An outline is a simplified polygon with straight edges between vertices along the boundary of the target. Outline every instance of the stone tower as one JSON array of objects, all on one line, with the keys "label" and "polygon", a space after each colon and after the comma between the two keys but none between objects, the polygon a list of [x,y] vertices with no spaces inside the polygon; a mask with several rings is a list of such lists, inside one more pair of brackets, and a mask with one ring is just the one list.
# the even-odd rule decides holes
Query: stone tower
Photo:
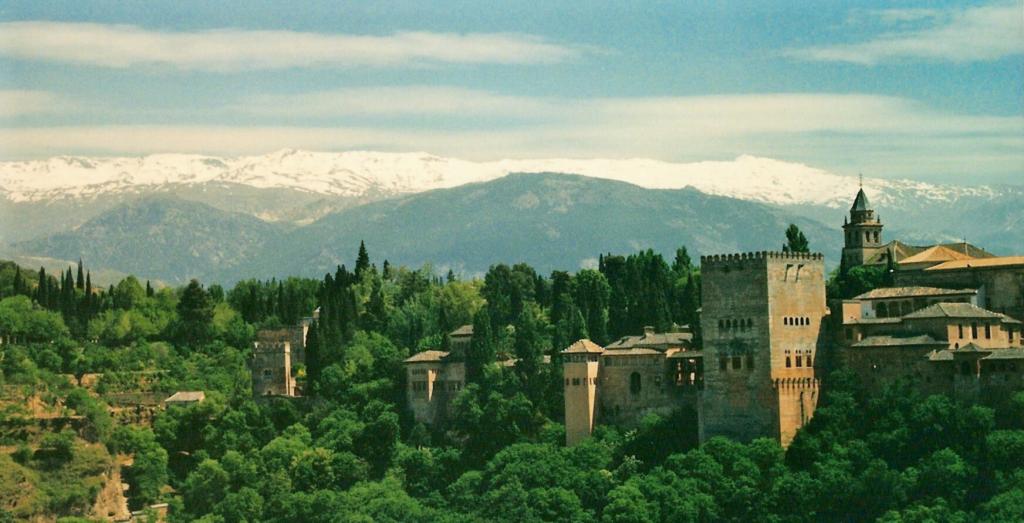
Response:
[{"label": "stone tower", "polygon": [[589,340],[584,339],[576,342],[562,352],[563,361],[565,417],[566,445],[571,446],[590,436],[593,429],[597,413],[597,391],[599,374],[600,356],[604,349]]},{"label": "stone tower", "polygon": [[720,435],[746,441],[759,437],[772,437],[787,446],[801,426],[810,419],[817,402],[818,384],[814,369],[826,314],[825,271],[822,254],[761,252],[753,253],[701,257],[702,287],[702,306],[701,323],[704,339],[704,368],[705,388],[700,404],[700,441]]},{"label": "stone tower", "polygon": [[844,265],[847,269],[862,265],[883,248],[881,233],[883,226],[872,209],[862,187],[858,192],[851,208],[849,220],[844,223],[843,227],[845,236],[844,247],[842,253]]}]

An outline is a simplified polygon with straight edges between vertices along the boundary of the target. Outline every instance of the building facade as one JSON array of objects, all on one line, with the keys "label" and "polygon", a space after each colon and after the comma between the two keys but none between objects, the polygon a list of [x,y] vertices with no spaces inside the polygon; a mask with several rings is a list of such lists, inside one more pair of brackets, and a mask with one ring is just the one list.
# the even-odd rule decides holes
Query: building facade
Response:
[{"label": "building facade", "polygon": [[257,331],[250,362],[250,366],[253,396],[257,398],[272,396],[296,397],[302,395],[302,391],[297,382],[296,370],[305,364],[305,343],[309,328],[318,315],[318,311],[314,311],[314,315],[303,319],[296,325],[282,329]]},{"label": "building facade", "polygon": [[761,252],[701,257],[702,303],[701,324],[704,337],[704,389],[700,403],[700,441],[721,435],[745,442],[760,437],[772,437],[786,446],[797,432],[812,416],[817,402],[819,385],[814,364],[824,343],[823,326],[829,311],[826,306],[823,256],[819,254]]}]

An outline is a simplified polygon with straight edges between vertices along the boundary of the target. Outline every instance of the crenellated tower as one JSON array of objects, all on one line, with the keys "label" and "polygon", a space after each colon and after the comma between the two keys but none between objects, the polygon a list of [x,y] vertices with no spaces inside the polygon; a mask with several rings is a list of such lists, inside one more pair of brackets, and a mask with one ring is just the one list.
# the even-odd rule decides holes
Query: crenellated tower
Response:
[{"label": "crenellated tower", "polygon": [[870,206],[866,195],[861,186],[851,207],[849,219],[844,221],[843,229],[845,236],[842,254],[843,263],[847,269],[865,264],[869,260],[883,248],[881,231],[883,226],[875,212]]},{"label": "crenellated tower", "polygon": [[702,289],[701,325],[704,338],[704,391],[700,406],[700,441],[720,435],[743,441],[761,437],[772,437],[786,446],[812,415],[818,398],[818,383],[814,367],[822,340],[822,328],[828,312],[825,295],[825,270],[822,254],[769,252],[749,253],[701,257]]}]

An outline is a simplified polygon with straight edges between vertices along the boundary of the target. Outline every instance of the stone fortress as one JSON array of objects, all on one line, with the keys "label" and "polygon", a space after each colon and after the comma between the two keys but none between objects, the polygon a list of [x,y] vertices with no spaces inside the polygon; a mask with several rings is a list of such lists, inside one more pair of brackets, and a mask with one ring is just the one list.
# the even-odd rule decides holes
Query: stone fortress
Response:
[{"label": "stone fortress", "polygon": [[[837,366],[849,368],[871,391],[898,380],[906,380],[924,392],[947,394],[964,401],[996,403],[1024,385],[1024,256],[998,257],[966,242],[921,246],[882,241],[883,224],[860,189],[844,223],[841,262],[846,271],[863,265],[891,271],[892,287],[879,288],[847,300],[826,301],[826,268],[821,253],[759,252],[701,256],[700,343],[689,325],[661,334],[647,327],[641,335],[624,337],[604,347],[583,339],[562,350],[566,443],[571,446],[588,437],[597,424],[632,426],[649,413],[669,414],[684,408],[695,413],[697,438],[701,441],[720,435],[743,441],[769,436],[786,446],[812,417],[819,398],[820,377]],[[449,351],[426,350],[405,360],[407,403],[417,421],[433,425],[445,423],[451,401],[465,386],[464,353],[472,338],[472,326],[463,326],[449,335]],[[294,362],[301,362],[305,322],[287,331],[261,332],[254,351],[253,378],[255,395],[299,395],[290,372]]]},{"label": "stone fortress", "polygon": [[703,347],[685,345],[646,351],[630,359],[617,358],[614,346],[604,348],[583,339],[562,351],[565,377],[566,441],[570,446],[588,437],[596,423],[629,423],[649,413],[689,407],[697,412],[699,440],[721,435],[743,441],[768,436],[786,445],[813,415],[819,394],[819,377],[838,365],[854,371],[870,391],[903,379],[929,394],[948,394],[960,400],[993,404],[1024,387],[1024,341],[1020,319],[1024,316],[1024,256],[998,257],[967,243],[920,246],[881,241],[883,225],[860,189],[843,226],[845,241],[841,260],[847,270],[860,266],[882,266],[893,271],[894,287],[876,289],[849,300],[826,303],[824,262],[821,254],[762,252],[701,257]]},{"label": "stone fortress", "polygon": [[312,316],[304,318],[296,325],[282,329],[258,331],[249,363],[254,397],[258,398],[273,397],[298,397],[303,395],[296,382],[297,367],[305,364],[305,343],[310,325],[319,318],[319,309],[315,309]]}]

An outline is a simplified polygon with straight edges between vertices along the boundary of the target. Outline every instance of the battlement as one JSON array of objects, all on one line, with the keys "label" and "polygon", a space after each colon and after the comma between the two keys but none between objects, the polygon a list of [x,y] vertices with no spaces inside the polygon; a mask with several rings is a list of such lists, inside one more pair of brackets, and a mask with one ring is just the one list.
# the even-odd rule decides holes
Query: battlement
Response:
[{"label": "battlement", "polygon": [[701,256],[700,261],[702,270],[728,269],[737,268],[745,262],[753,261],[758,263],[762,262],[766,264],[770,261],[823,261],[824,257],[822,253],[809,253],[774,251],[757,251],[743,253],[721,254]]}]

